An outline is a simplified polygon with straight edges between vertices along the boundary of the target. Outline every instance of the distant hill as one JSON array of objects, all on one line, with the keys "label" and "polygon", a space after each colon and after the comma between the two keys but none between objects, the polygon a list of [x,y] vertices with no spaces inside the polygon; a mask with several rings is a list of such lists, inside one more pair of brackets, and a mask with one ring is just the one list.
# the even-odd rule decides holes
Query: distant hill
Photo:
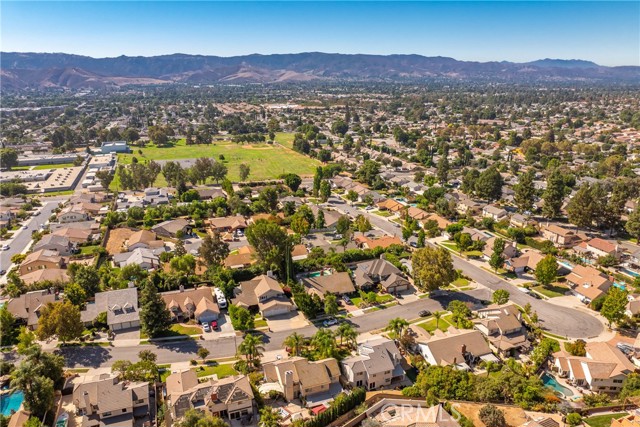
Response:
[{"label": "distant hill", "polygon": [[459,61],[449,57],[426,57],[418,55],[350,55],[312,52],[293,54],[252,55],[229,57],[178,54],[148,57],[132,57],[98,58],[60,53],[1,53],[0,77],[2,89],[50,88],[101,88],[134,84],[186,83],[197,84],[228,82],[232,83],[267,83],[324,80],[397,80],[446,78],[451,79],[525,82],[530,81],[567,81],[624,82],[640,83],[640,66],[606,67],[588,61],[578,60],[544,59],[527,63]]}]

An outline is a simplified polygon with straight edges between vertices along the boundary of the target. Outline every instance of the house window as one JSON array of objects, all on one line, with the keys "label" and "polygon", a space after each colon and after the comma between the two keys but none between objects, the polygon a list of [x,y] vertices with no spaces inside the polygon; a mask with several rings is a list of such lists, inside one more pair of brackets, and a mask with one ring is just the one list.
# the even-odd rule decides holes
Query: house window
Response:
[{"label": "house window", "polygon": [[143,399],[138,399],[140,400],[136,400],[135,403],[138,404],[144,403],[145,400]]},{"label": "house window", "polygon": [[123,413],[126,413],[127,411],[126,407],[125,409],[124,407],[122,410]]},{"label": "house window", "polygon": [[358,387],[362,386],[363,382],[362,380],[357,380],[356,382],[356,386]]},{"label": "house window", "polygon": [[374,383],[370,383],[369,385],[369,389],[371,390],[375,388],[375,381]]},{"label": "house window", "polygon": [[101,415],[104,417],[108,417],[112,415],[112,413],[110,412],[106,412]]}]

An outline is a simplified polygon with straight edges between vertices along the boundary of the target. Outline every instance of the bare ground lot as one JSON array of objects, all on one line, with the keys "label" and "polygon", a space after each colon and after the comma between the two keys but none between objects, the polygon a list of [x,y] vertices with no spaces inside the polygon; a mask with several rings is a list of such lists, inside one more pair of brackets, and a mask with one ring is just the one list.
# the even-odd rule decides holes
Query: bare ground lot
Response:
[{"label": "bare ground lot", "polygon": [[112,255],[123,252],[123,243],[130,238],[134,231],[126,228],[118,228],[110,231],[110,233],[106,243],[106,249],[110,256]]}]

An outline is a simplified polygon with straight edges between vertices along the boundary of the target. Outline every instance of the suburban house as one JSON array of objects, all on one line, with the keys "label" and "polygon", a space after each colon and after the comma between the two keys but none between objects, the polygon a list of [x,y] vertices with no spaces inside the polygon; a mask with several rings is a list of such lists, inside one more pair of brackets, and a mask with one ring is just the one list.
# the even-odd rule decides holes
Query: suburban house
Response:
[{"label": "suburban house", "polygon": [[533,224],[533,221],[521,214],[517,213],[515,214],[511,215],[509,224],[511,227],[520,228],[524,228],[528,226]]},{"label": "suburban house", "polygon": [[28,254],[20,265],[18,272],[21,276],[40,269],[61,269],[63,266],[63,258],[59,255],[57,251],[46,249],[40,249]]},{"label": "suburban house", "polygon": [[295,307],[285,294],[277,280],[267,275],[261,275],[251,280],[239,283],[239,286],[234,289],[234,296],[232,303],[255,311],[259,311],[265,318],[288,313],[294,311]]},{"label": "suburban house", "polygon": [[527,339],[526,330],[522,323],[522,315],[515,305],[509,303],[504,305],[490,305],[477,311],[478,319],[475,323],[475,326],[485,337],[489,342],[490,348],[501,356],[505,358],[516,356],[516,353],[529,348],[530,344]]},{"label": "suburban house", "polygon": [[187,236],[192,234],[192,227],[186,219],[182,218],[172,220],[164,221],[152,227],[151,230],[159,236],[174,238],[181,236]]},{"label": "suburban house", "polygon": [[394,236],[384,236],[377,238],[370,238],[364,235],[358,235],[354,239],[359,248],[363,249],[367,249],[386,248],[392,245],[403,245],[402,241],[398,237]]},{"label": "suburban house", "polygon": [[419,208],[413,206],[409,206],[406,211],[406,215],[411,218],[417,221],[423,221],[430,217],[429,213]]},{"label": "suburban house", "polygon": [[313,204],[310,207],[316,219],[320,211],[324,218],[324,227],[320,228],[316,227],[315,224],[311,224],[311,229],[316,231],[319,230],[331,231],[335,231],[336,226],[339,219],[342,215],[338,212],[334,210],[327,209],[323,209],[317,205]]},{"label": "suburban house", "polygon": [[592,267],[587,267],[579,265],[575,265],[572,271],[566,277],[567,282],[572,288],[572,293],[579,298],[582,302],[587,304],[606,293],[613,284],[609,279],[607,275]]},{"label": "suburban house", "polygon": [[196,188],[196,190],[200,196],[200,200],[212,200],[216,198],[221,198],[226,199],[227,195],[225,191],[220,188],[214,188],[206,187],[204,188]]},{"label": "suburban house", "polygon": [[533,271],[536,269],[537,265],[545,256],[534,250],[529,250],[514,258],[506,259],[505,262],[504,267],[509,271],[519,274],[525,273],[527,271]]},{"label": "suburban house", "polygon": [[384,199],[376,204],[379,210],[384,210],[392,212],[400,212],[404,210],[405,209],[405,205],[393,199]]},{"label": "suburban house", "polygon": [[475,213],[479,211],[482,205],[479,203],[463,195],[457,201],[456,209],[458,213],[463,214],[471,213],[471,214]]},{"label": "suburban house", "polygon": [[230,254],[225,258],[224,263],[225,267],[229,268],[234,269],[246,268],[256,263],[257,261],[255,258],[255,249],[251,246],[247,245],[238,248],[236,254]]},{"label": "suburban house", "polygon": [[77,222],[82,221],[86,221],[90,219],[89,213],[85,210],[81,204],[73,204],[65,207],[58,213],[57,218],[58,222],[62,224]]},{"label": "suburban house", "polygon": [[34,251],[43,250],[43,249],[55,251],[62,256],[68,256],[76,252],[76,245],[71,242],[67,237],[62,236],[58,236],[51,234],[46,234],[36,243],[34,245],[32,249]]},{"label": "suburban house", "polygon": [[74,223],[74,227],[62,227],[54,230],[52,227],[51,235],[59,236],[68,238],[72,243],[77,244],[87,243],[95,239],[99,238],[100,234],[99,230],[95,230],[90,228],[76,228]]},{"label": "suburban house", "polygon": [[340,369],[336,359],[330,358],[315,361],[311,361],[301,357],[292,357],[292,358],[263,363],[263,368],[265,383],[260,387],[261,391],[265,389],[277,390],[283,393],[286,401],[291,401],[295,399],[301,399],[305,402],[307,407],[314,407],[331,400],[343,390],[340,381]]},{"label": "suburban house", "polygon": [[41,311],[47,304],[59,302],[59,296],[49,290],[38,290],[23,294],[18,297],[10,299],[7,304],[7,309],[13,316],[22,321],[31,329],[33,329],[37,326]]},{"label": "suburban house", "polygon": [[221,379],[214,377],[200,383],[194,370],[189,369],[181,372],[173,373],[166,378],[166,402],[171,421],[179,421],[189,409],[197,409],[211,415],[226,419],[239,419],[254,413],[254,395],[248,377],[243,375],[231,376]]},{"label": "suburban house", "polygon": [[[517,246],[515,241],[509,241],[503,239],[504,243],[504,249],[502,253],[503,259],[510,259],[516,257],[518,253]],[[497,237],[493,236],[487,240],[482,252],[485,259],[490,259],[493,253],[494,245]]]},{"label": "suburban house", "polygon": [[629,414],[617,419],[612,417],[610,427],[636,427],[640,426],[640,412],[636,409],[635,413]]},{"label": "suburban house", "polygon": [[508,214],[506,210],[502,208],[492,205],[486,205],[482,211],[482,216],[485,218],[490,218],[496,221],[500,221],[503,219],[507,218]]},{"label": "suburban house", "polygon": [[144,206],[155,206],[168,204],[171,197],[170,193],[164,188],[158,188],[152,187],[144,190],[144,194],[143,203]]},{"label": "suburban house", "polygon": [[456,369],[465,370],[471,370],[473,365],[481,361],[490,361],[499,362],[497,358],[492,352],[480,331],[476,330],[463,330],[450,327],[445,333],[436,328],[432,335],[424,329],[410,325],[410,329],[416,336],[416,342],[418,350],[428,363],[433,365],[448,366],[452,366]]},{"label": "suburban house", "polygon": [[234,232],[238,230],[242,231],[246,229],[248,225],[245,218],[241,215],[233,216],[206,219],[206,223],[212,231],[221,233]]},{"label": "suburban house", "polygon": [[131,328],[135,328],[140,326],[137,288],[131,287],[129,288],[96,293],[94,302],[86,304],[85,308],[81,313],[81,319],[86,326],[90,326],[93,323],[100,313],[107,312],[107,324],[111,331],[116,331]]},{"label": "suburban house", "polygon": [[138,247],[132,251],[115,254],[113,256],[113,261],[116,266],[122,268],[128,265],[134,264],[138,265],[143,269],[149,271],[160,267],[160,260],[158,254],[164,252],[164,248],[154,250],[142,247]]},{"label": "suburban house", "polygon": [[572,385],[588,388],[595,392],[603,392],[616,394],[621,390],[623,381],[629,374],[634,372],[636,368],[629,360],[616,346],[603,342],[588,342],[586,346],[586,357],[573,356],[563,350],[553,354],[553,367],[561,377],[565,377]]},{"label": "suburban house", "polygon": [[30,272],[26,274],[20,276],[20,279],[27,285],[34,283],[46,281],[51,282],[63,284],[69,282],[70,278],[68,274],[66,269],[56,268],[52,268],[48,269],[38,269]]},{"label": "suburban house", "polygon": [[584,249],[591,257],[596,259],[602,257],[608,256],[612,256],[616,258],[620,258],[621,252],[617,244],[616,243],[599,238],[594,238],[590,240],[581,244],[580,247],[583,247]]},{"label": "suburban house", "polygon": [[[365,410],[366,419],[372,421],[370,425],[382,427],[461,427],[457,420],[444,409],[442,405],[430,406],[424,399],[420,400],[405,398],[399,395],[398,397],[377,399]],[[351,419],[347,425],[364,425],[355,423]]]},{"label": "suburban house", "polygon": [[572,247],[580,241],[580,237],[573,231],[559,226],[554,224],[549,225],[543,225],[540,229],[540,233],[545,239],[549,240],[557,246],[559,247],[566,248]]},{"label": "suburban house", "polygon": [[429,216],[422,220],[421,221],[422,226],[424,227],[424,224],[428,221],[436,221],[440,230],[443,230],[452,223],[450,221],[443,217],[439,215],[434,213],[435,214],[430,214]]},{"label": "suburban house", "polygon": [[170,312],[173,320],[177,322],[184,322],[193,318],[201,323],[205,323],[217,320],[220,313],[218,305],[213,295],[212,288],[208,287],[204,287],[186,290],[181,286],[180,290],[161,293],[161,296]]},{"label": "suburban house", "polygon": [[140,230],[135,232],[134,232],[124,244],[126,251],[132,251],[139,248],[153,249],[164,248],[164,241],[157,239],[156,233],[148,230]]},{"label": "suburban house", "polygon": [[341,361],[341,365],[343,373],[343,378],[353,387],[364,387],[368,390],[373,390],[385,387],[389,387],[393,381],[402,381],[405,376],[405,372],[402,366],[403,357],[400,353],[396,345],[393,341],[383,337],[373,338],[358,345],[357,355],[348,357]]},{"label": "suburban house", "polygon": [[77,413],[82,416],[82,427],[123,426],[133,426],[136,421],[141,422],[150,421],[150,413],[153,403],[150,399],[149,383],[143,382],[119,381],[117,375],[103,374],[94,378],[86,377],[86,381],[75,385],[72,398]]},{"label": "suburban house", "polygon": [[294,245],[291,251],[291,257],[293,261],[298,261],[303,260],[307,258],[309,253],[306,246],[303,244],[296,244],[298,245]]},{"label": "suburban house", "polygon": [[378,258],[373,260],[358,263],[354,272],[354,281],[359,289],[370,289],[375,286],[379,285],[387,292],[392,294],[409,290],[410,284],[408,280],[404,277],[399,269],[383,258]]},{"label": "suburban house", "polygon": [[312,294],[316,294],[323,299],[326,294],[342,295],[347,295],[355,292],[355,288],[348,272],[336,272],[327,275],[323,275],[324,269],[319,276],[303,278],[301,282],[305,287],[307,293]]}]

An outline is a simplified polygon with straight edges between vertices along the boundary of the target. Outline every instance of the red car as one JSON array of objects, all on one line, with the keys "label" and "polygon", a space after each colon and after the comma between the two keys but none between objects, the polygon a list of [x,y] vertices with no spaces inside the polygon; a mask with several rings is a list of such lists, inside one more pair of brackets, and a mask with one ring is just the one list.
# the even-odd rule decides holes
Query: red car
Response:
[{"label": "red car", "polygon": [[217,331],[218,329],[218,325],[217,321],[213,321],[212,320],[211,325],[212,330]]}]

